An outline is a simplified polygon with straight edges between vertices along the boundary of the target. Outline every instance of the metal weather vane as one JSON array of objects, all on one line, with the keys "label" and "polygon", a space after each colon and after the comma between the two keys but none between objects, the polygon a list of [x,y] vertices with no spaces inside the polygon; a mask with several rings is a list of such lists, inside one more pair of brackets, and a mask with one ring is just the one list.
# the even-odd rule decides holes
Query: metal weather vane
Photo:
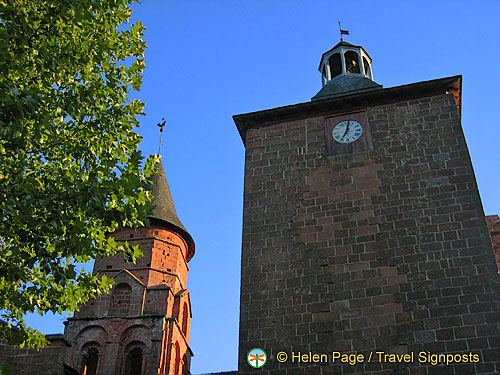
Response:
[{"label": "metal weather vane", "polygon": [[344,42],[343,35],[349,35],[349,31],[347,30],[343,30],[341,26],[341,22],[339,21],[338,21],[340,33],[340,40]]},{"label": "metal weather vane", "polygon": [[160,154],[161,147],[163,146],[162,137],[165,125],[166,125],[166,121],[163,117],[162,119],[162,122],[157,124],[157,125],[160,129],[160,130],[158,134],[159,138],[159,145],[158,154]]}]

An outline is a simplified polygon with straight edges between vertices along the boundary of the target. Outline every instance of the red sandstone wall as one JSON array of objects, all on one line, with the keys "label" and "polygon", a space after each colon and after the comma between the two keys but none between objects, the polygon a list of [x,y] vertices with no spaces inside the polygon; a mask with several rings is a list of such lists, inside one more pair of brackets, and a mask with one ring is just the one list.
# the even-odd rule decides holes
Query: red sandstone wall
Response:
[{"label": "red sandstone wall", "polygon": [[189,370],[190,358],[189,339],[191,315],[189,296],[189,291],[185,289],[188,269],[186,259],[187,247],[182,237],[171,231],[160,227],[121,231],[113,235],[118,240],[127,240],[133,245],[138,244],[144,255],[136,264],[126,261],[121,257],[101,258],[95,261],[94,273],[102,273],[115,279],[115,284],[110,294],[101,296],[85,305],[68,321],[65,332],[65,336],[72,346],[66,356],[67,363],[80,371],[83,367],[86,354],[91,347],[99,352],[98,373],[102,375],[122,373],[126,367],[126,358],[132,349],[141,348],[143,355],[142,368],[144,374],[175,375],[186,374]]},{"label": "red sandstone wall", "polygon": [[[327,158],[324,135],[325,117],[302,119],[249,130],[246,135],[246,149],[240,326],[239,373],[253,372],[246,362],[247,351],[255,347],[265,349],[270,357],[260,374],[322,374],[351,373],[389,374],[397,367],[402,374],[465,373],[494,373],[500,370],[498,351],[498,278],[473,172],[453,96],[440,95],[432,97],[369,108],[367,114],[373,141],[373,152]],[[358,354],[376,350],[392,353],[463,353],[472,351],[480,356],[480,363],[443,366],[422,366],[417,362],[408,364],[372,363],[347,364],[277,363],[277,352],[329,353],[333,350]]]},{"label": "red sandstone wall", "polygon": [[64,369],[63,364],[66,351],[66,345],[62,339],[52,339],[49,335],[50,345],[39,350],[24,348],[17,348],[6,346],[0,343],[0,368],[9,363],[13,375],[64,375]]},{"label": "red sandstone wall", "polygon": [[486,216],[487,223],[490,234],[491,239],[494,252],[499,273],[500,275],[500,219],[498,215],[492,215],[490,216]]},{"label": "red sandstone wall", "polygon": [[122,241],[127,241],[132,245],[138,245],[145,256],[138,259],[136,263],[126,262],[121,256],[96,259],[94,268],[94,272],[105,272],[110,275],[114,272],[118,272],[123,269],[127,269],[134,273],[139,280],[147,285],[167,284],[176,292],[186,287],[188,268],[186,259],[187,253],[187,246],[182,237],[170,230],[160,227],[154,227],[150,228],[140,228],[136,230],[128,229],[122,230],[114,235],[115,239]]}]

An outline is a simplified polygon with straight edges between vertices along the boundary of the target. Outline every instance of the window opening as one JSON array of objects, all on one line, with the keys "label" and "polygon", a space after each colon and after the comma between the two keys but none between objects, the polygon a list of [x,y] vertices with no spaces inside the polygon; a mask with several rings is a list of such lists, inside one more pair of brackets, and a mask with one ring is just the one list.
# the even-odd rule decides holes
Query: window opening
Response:
[{"label": "window opening", "polygon": [[336,53],[329,57],[330,74],[332,78],[341,74],[342,72],[341,60],[340,55],[339,53]]},{"label": "window opening", "polygon": [[188,317],[188,306],[186,302],[184,302],[183,307],[183,314],[182,327],[182,331],[185,336],[187,335]]},{"label": "window opening", "polygon": [[179,373],[180,365],[180,349],[179,344],[180,343],[176,342],[175,347],[176,347],[175,352],[176,352],[175,361],[175,371],[174,369],[175,374],[177,374]]},{"label": "window opening", "polygon": [[124,371],[123,375],[141,375],[142,371],[143,351],[139,348],[133,348],[128,354],[126,358],[125,373]]},{"label": "window opening", "polygon": [[94,348],[92,348],[88,350],[88,351],[84,361],[84,366],[82,374],[85,375],[96,375],[98,360],[98,350]]},{"label": "window opening", "polygon": [[188,368],[187,357],[185,353],[183,357],[182,370],[182,375],[188,375]]},{"label": "window opening", "polygon": [[367,77],[371,79],[370,65],[365,57],[363,57],[363,63],[365,74]]},{"label": "window opening", "polygon": [[358,55],[356,52],[352,51],[348,51],[344,54],[346,66],[346,71],[350,73],[355,73],[360,74],[360,70],[359,63]]}]

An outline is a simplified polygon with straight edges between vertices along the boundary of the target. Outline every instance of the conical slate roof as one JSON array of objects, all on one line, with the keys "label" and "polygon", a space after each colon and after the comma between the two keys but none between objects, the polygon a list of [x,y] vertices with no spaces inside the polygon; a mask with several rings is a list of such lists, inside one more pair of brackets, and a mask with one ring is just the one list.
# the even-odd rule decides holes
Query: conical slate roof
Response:
[{"label": "conical slate roof", "polygon": [[152,184],[150,188],[153,195],[153,199],[152,203],[155,207],[153,213],[149,218],[152,224],[158,224],[173,230],[182,236],[188,246],[188,251],[187,262],[191,259],[194,254],[194,250],[195,248],[193,239],[184,227],[177,215],[166,176],[164,168],[161,161],[160,161],[157,168],[157,173],[151,178]]},{"label": "conical slate roof", "polygon": [[160,160],[157,170],[157,173],[151,178],[152,182],[151,191],[153,194],[153,203],[155,206],[152,217],[159,219],[174,225],[183,230],[186,231],[183,225],[180,221],[177,215],[167,180],[164,168]]}]

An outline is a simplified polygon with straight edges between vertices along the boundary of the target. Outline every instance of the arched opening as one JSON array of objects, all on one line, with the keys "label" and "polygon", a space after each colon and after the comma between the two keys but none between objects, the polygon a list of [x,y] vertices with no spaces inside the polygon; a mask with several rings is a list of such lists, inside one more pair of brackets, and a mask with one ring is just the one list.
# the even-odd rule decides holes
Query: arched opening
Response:
[{"label": "arched opening", "polygon": [[180,366],[180,359],[181,361],[180,352],[180,347],[178,342],[176,342],[175,345],[175,365],[174,374],[177,375],[179,374]]},{"label": "arched opening", "polygon": [[188,314],[189,314],[188,310],[188,306],[186,302],[184,302],[183,307],[183,314],[182,327],[182,331],[185,336],[187,336],[188,320]]},{"label": "arched opening", "polygon": [[334,77],[339,75],[342,73],[342,69],[341,58],[339,53],[334,53],[336,54],[331,55],[329,59],[330,75],[330,79],[334,78]]},{"label": "arched opening", "polygon": [[370,66],[368,61],[364,56],[363,59],[363,64],[364,70],[366,77],[372,79],[371,75]]},{"label": "arched opening", "polygon": [[122,375],[142,375],[142,371],[143,353],[140,348],[135,348],[130,350],[126,357],[125,371]]},{"label": "arched opening", "polygon": [[189,373],[187,358],[186,354],[184,354],[182,362],[182,375],[188,375]]},{"label": "arched opening", "polygon": [[131,287],[126,283],[120,283],[113,288],[112,295],[112,301],[111,315],[116,316],[124,316],[128,315],[130,306]]},{"label": "arched opening", "polygon": [[346,72],[360,74],[360,70],[358,54],[356,52],[352,51],[346,51],[344,55],[346,67]]},{"label": "arched opening", "polygon": [[84,361],[84,365],[82,373],[82,375],[96,375],[97,371],[98,359],[98,350],[95,348],[90,348],[85,356]]}]

